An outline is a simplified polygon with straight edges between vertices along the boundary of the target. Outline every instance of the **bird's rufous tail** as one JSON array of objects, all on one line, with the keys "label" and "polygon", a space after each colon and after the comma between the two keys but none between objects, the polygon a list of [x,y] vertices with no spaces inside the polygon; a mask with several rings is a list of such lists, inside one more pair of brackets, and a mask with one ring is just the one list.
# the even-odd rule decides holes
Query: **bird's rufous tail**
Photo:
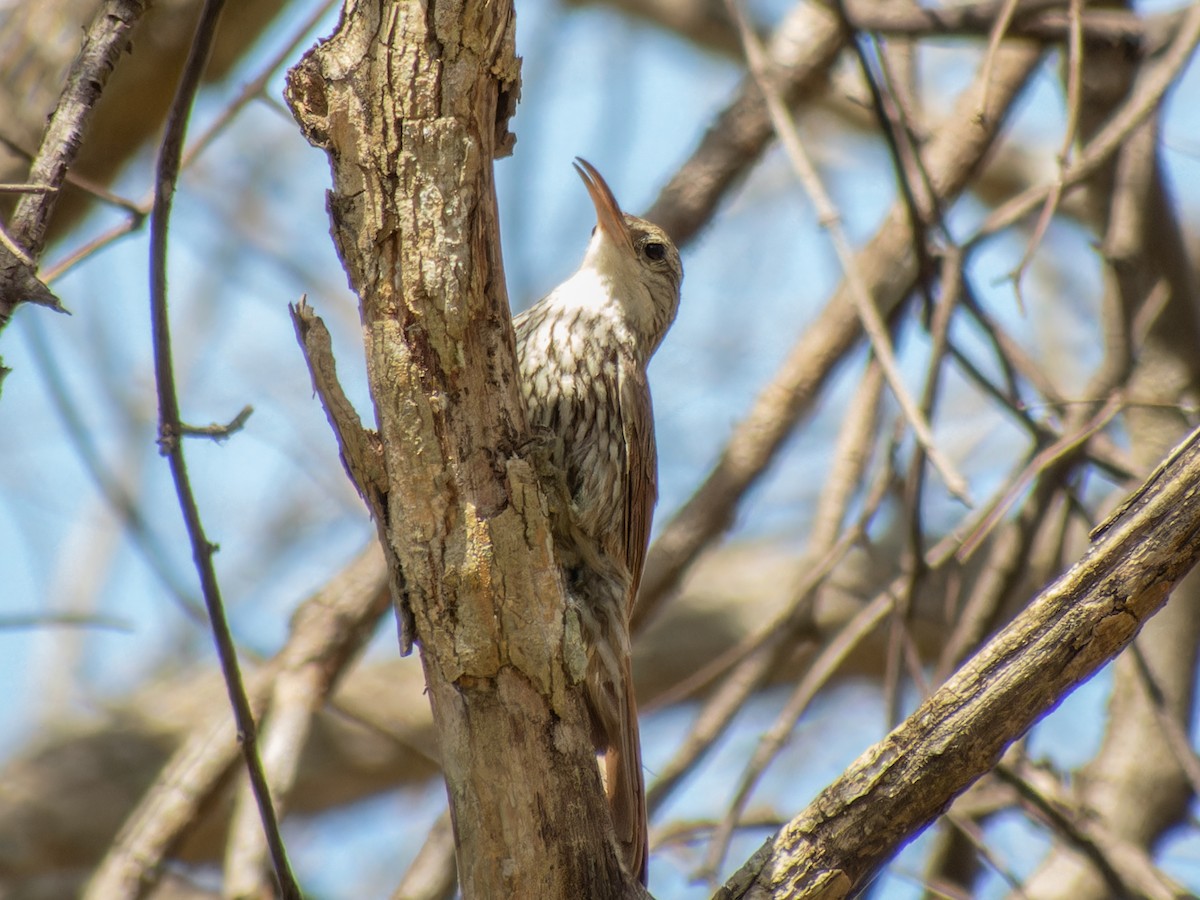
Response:
[{"label": "bird's rufous tail", "polygon": [[621,684],[616,692],[620,721],[616,734],[609,733],[605,753],[605,772],[606,790],[619,849],[626,871],[636,876],[644,886],[647,881],[648,853],[648,838],[647,815],[636,702],[634,695],[630,660],[627,656],[623,662]]}]

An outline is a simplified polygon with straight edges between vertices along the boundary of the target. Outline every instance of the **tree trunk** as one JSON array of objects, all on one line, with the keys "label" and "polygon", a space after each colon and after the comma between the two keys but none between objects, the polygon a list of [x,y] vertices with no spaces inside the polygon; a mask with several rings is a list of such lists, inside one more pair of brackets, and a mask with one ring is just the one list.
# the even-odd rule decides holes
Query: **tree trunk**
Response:
[{"label": "tree trunk", "polygon": [[402,604],[408,604],[420,648],[451,805],[464,897],[619,897],[637,893],[618,865],[580,692],[585,658],[577,624],[566,614],[543,497],[520,450],[527,440],[498,237],[491,161],[511,147],[507,124],[519,88],[512,3],[373,2],[347,4],[337,33],[310,52],[289,74],[288,99],[309,140],[329,152],[334,184],[329,200],[335,241],[361,305],[370,383],[382,445],[383,483],[358,483],[376,515]]}]

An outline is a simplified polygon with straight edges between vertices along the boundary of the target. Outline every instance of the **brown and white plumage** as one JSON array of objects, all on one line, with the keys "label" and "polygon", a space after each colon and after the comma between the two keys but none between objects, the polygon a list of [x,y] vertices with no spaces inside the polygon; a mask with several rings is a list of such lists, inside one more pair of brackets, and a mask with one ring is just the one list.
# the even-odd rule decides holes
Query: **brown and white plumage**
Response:
[{"label": "brown and white plumage", "polygon": [[575,164],[596,208],[598,221],[579,271],[514,321],[524,397],[531,426],[548,440],[548,464],[563,481],[566,507],[555,522],[556,554],[570,598],[580,613],[588,654],[586,690],[595,744],[605,755],[606,788],[617,839],[626,870],[646,882],[647,826],[628,624],[644,563],[656,495],[657,465],[652,408],[645,368],[676,315],[683,272],[677,250],[662,228],[623,213],[599,173],[585,160]]}]

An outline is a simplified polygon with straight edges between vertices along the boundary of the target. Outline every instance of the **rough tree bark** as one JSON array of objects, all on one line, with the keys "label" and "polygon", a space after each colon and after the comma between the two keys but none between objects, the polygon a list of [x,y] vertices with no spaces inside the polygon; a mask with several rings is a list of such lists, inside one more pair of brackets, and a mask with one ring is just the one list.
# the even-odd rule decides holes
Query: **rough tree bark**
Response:
[{"label": "rough tree bark", "polygon": [[[585,661],[577,625],[564,610],[545,507],[531,468],[518,453],[527,440],[498,237],[491,161],[511,148],[507,122],[515,104],[519,73],[511,2],[347,2],[336,34],[313,49],[289,74],[288,99],[308,139],[328,151],[334,180],[329,202],[335,241],[361,305],[370,384],[382,446],[382,483],[347,462],[379,523],[396,584],[403,585],[421,653],[453,815],[464,897],[617,897],[637,894],[617,862],[579,689]],[[342,436],[358,423],[334,422]]]}]

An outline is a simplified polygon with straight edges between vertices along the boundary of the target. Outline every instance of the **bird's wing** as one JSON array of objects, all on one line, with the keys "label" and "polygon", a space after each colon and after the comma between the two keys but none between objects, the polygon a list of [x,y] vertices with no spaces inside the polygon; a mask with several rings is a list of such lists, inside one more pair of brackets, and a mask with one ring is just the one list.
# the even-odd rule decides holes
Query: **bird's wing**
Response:
[{"label": "bird's wing", "polygon": [[624,490],[624,558],[631,578],[630,593],[627,599],[626,615],[631,615],[640,582],[648,544],[653,511],[657,497],[657,460],[652,407],[649,388],[644,371],[635,361],[622,358],[619,365],[621,415],[627,462]]}]

